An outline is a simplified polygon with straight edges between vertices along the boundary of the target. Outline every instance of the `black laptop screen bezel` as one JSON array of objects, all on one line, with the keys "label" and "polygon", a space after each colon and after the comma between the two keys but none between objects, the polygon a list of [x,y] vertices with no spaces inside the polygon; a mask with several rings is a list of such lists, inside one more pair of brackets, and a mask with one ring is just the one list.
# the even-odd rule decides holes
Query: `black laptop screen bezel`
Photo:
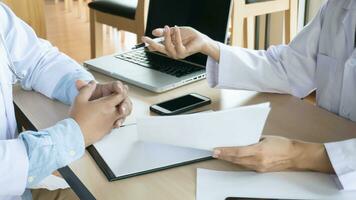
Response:
[{"label": "black laptop screen bezel", "polygon": [[[150,0],[145,36],[154,37],[151,32],[156,28],[160,28],[166,25],[173,27],[174,26],[190,26],[205,34],[211,38],[222,43],[226,43],[232,5],[232,0]],[[207,61],[207,56],[199,53],[186,58],[185,61],[191,62],[201,66],[205,66]],[[191,10],[197,10],[200,9],[202,10],[200,14],[198,11],[194,12]],[[180,16],[174,14],[179,12]],[[211,9],[210,13],[207,9]],[[220,18],[215,17],[220,15]],[[200,15],[198,16],[191,16],[193,15]],[[189,22],[183,22],[189,20]]]}]

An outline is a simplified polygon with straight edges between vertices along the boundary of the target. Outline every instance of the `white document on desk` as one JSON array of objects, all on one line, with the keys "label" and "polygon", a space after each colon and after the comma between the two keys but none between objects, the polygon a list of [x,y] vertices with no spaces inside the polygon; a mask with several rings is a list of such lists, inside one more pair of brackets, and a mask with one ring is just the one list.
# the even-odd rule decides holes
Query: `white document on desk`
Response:
[{"label": "white document on desk", "polygon": [[245,146],[257,143],[260,138],[267,118],[270,110],[269,102],[257,105],[241,107],[232,109],[214,112],[172,116],[156,117],[149,117],[137,119],[137,124],[139,139],[145,141],[160,143],[212,151],[215,147],[238,146]]},{"label": "white document on desk", "polygon": [[275,199],[306,199],[310,200],[314,199],[339,200],[352,200],[356,199],[356,191],[339,191],[332,175],[312,172],[283,172],[261,173],[242,171],[231,172],[221,171],[217,171],[202,169],[197,169],[197,185],[196,200],[224,200],[228,197],[245,198],[259,198],[264,199],[268,198]]}]

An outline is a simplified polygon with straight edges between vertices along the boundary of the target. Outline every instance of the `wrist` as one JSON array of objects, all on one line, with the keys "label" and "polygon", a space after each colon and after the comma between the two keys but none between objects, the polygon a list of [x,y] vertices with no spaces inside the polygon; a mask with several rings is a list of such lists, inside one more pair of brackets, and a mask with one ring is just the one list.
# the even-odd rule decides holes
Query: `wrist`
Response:
[{"label": "wrist", "polygon": [[317,171],[322,172],[329,173],[333,172],[333,169],[324,146],[322,143],[312,143],[295,140],[294,139],[293,144],[296,150],[295,152],[296,152],[294,159],[293,158],[294,168],[295,168],[299,170],[304,170]]},{"label": "wrist", "polygon": [[204,54],[212,58],[216,61],[219,62],[220,56],[220,49],[218,43],[207,36],[203,36],[205,37],[204,42],[204,44],[201,51]]}]

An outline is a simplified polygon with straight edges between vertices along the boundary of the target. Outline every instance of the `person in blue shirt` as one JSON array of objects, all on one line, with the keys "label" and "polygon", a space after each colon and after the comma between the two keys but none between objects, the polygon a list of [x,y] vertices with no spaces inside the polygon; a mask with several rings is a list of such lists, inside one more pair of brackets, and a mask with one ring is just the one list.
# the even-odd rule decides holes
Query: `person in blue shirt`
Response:
[{"label": "person in blue shirt", "polygon": [[[120,82],[114,82],[106,84],[100,84],[96,83],[93,76],[72,59],[60,52],[48,42],[37,37],[33,30],[13,13],[8,7],[0,2],[0,178],[0,199],[31,199],[31,192],[25,189],[34,186],[59,168],[63,167],[80,158],[84,153],[85,147],[94,143],[102,138],[114,128],[119,127],[132,110],[132,104],[128,96],[128,88]],[[69,116],[52,127],[36,132],[32,131],[25,131],[18,135],[12,99],[12,86],[15,82],[19,82],[23,89],[36,91],[52,99],[58,100],[71,106]]]}]

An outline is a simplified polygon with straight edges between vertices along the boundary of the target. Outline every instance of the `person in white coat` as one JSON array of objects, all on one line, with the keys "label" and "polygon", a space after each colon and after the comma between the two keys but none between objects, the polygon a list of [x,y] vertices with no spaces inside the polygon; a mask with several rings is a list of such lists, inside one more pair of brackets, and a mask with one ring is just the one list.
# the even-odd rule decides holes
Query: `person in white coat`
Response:
[{"label": "person in white coat", "polygon": [[[85,147],[99,140],[113,128],[120,126],[126,117],[131,112],[132,104],[128,97],[128,88],[119,82],[104,84],[96,84],[92,75],[82,68],[79,64],[60,52],[48,42],[38,38],[32,29],[25,23],[13,14],[10,9],[0,2],[0,178],[0,200],[31,199],[31,191],[26,189],[37,184],[56,170],[69,164],[83,155]],[[43,94],[50,98],[59,100],[72,106],[69,117],[53,126],[37,132],[31,131],[25,131],[19,135],[17,134],[12,95],[12,86],[17,80],[25,90],[34,90]],[[41,109],[37,112],[46,112]]]},{"label": "person in white coat", "polygon": [[[153,35],[165,38],[164,43],[160,44],[147,37],[142,38],[152,51],[158,51],[177,59],[181,59],[198,52],[204,53],[209,56],[206,68],[208,82],[212,87],[243,89],[266,92],[291,94],[300,98],[306,97],[312,91],[316,89],[318,106],[352,121],[356,121],[356,32],[356,0],[329,0],[322,7],[315,18],[287,45],[272,46],[267,50],[252,50],[228,46],[212,40],[205,35],[189,27],[171,27],[160,28],[153,31]],[[232,162],[260,172],[277,171],[292,169],[299,170],[311,170],[336,174],[344,190],[356,190],[356,138],[347,140],[322,144],[292,140],[280,137],[269,136],[264,138],[257,144],[245,147],[217,148],[214,152],[214,157]]]}]

